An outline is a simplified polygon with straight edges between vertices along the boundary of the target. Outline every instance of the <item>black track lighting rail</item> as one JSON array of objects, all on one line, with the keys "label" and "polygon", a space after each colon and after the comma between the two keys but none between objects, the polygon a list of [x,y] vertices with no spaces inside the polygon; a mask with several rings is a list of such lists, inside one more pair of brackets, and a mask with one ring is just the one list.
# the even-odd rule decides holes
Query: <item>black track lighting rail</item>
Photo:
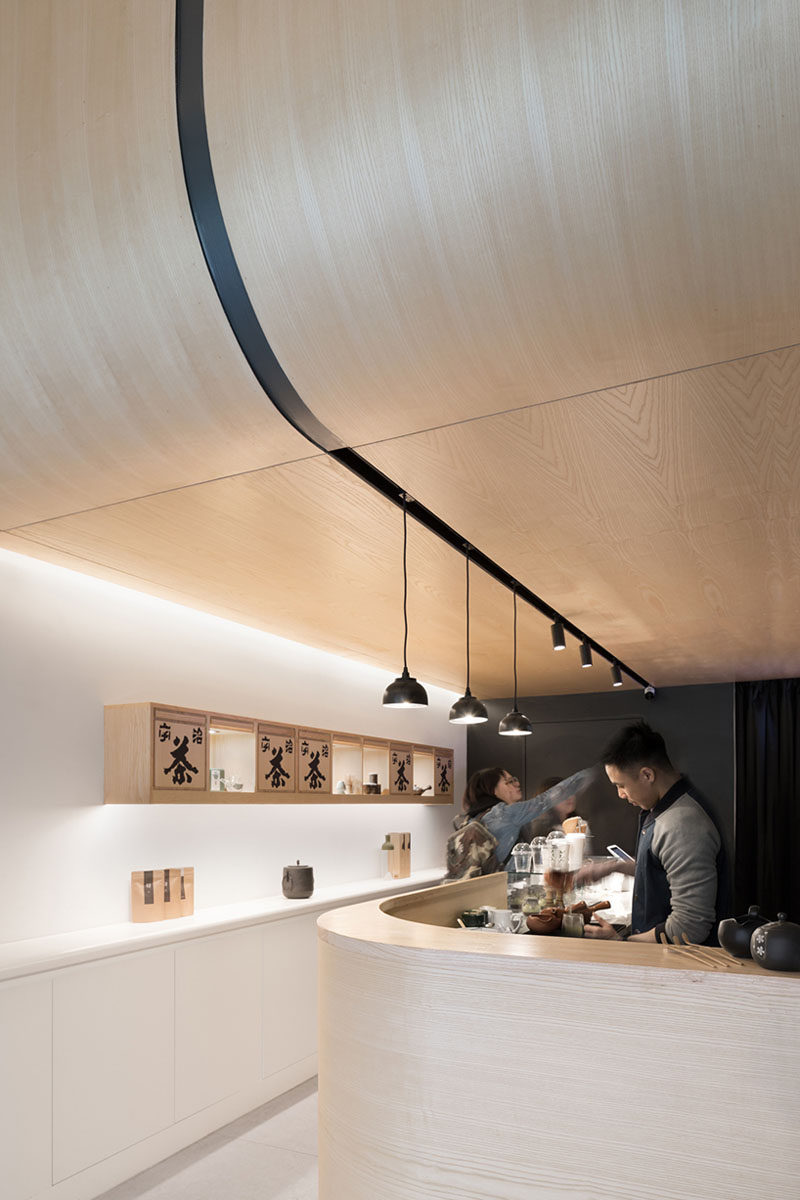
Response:
[{"label": "black track lighting rail", "polygon": [[[205,110],[203,70],[204,0],[176,0],[175,49],[177,123],[188,198],[200,242],[214,286],[233,332],[255,376],[270,401],[290,424],[316,447],[402,510],[406,491],[331,432],[304,403],[278,361],[257,318],[238,267],[221,210],[211,160]],[[549,620],[561,622],[565,631],[647,689],[653,685],[561,614],[475,546],[470,547],[470,561]],[[467,539],[425,506],[408,495],[407,513],[459,554],[465,553]]]},{"label": "black track lighting rail", "polygon": [[329,456],[345,466],[395,506],[402,509],[403,495],[407,495],[407,514],[460,554],[464,554],[466,544],[470,546],[470,563],[478,567],[497,582],[512,592],[516,589],[517,596],[552,622],[559,621],[566,632],[570,633],[579,643],[585,643],[599,656],[612,665],[616,662],[624,674],[644,687],[652,686],[646,679],[556,610],[502,567],[424,505],[404,491],[397,483],[351,448],[329,451]]}]

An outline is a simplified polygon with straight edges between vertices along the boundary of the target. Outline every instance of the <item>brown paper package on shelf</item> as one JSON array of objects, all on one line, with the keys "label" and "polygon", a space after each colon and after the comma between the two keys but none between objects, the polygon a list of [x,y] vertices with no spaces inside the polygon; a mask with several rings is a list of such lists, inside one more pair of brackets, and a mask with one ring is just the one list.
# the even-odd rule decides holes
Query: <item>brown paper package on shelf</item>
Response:
[{"label": "brown paper package on shelf", "polygon": [[169,919],[178,918],[183,915],[181,903],[180,884],[180,870],[165,868],[162,873],[163,878],[164,918]]},{"label": "brown paper package on shelf", "polygon": [[147,922],[163,920],[164,915],[163,888],[163,871],[155,870],[131,872],[131,918],[133,922]]},{"label": "brown paper package on shelf", "polygon": [[194,914],[194,867],[180,868],[180,879],[179,883],[181,902],[181,915],[186,916]]},{"label": "brown paper package on shelf", "polygon": [[131,873],[131,920],[135,923],[150,922],[190,915],[194,912],[194,868],[168,868],[145,871],[135,871]]}]

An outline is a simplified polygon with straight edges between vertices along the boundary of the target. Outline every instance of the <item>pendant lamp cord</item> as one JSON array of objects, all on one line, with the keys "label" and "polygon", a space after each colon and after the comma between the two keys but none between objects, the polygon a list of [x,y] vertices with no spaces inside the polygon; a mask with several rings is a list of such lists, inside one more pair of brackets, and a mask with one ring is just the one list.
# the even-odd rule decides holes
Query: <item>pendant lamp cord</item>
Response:
[{"label": "pendant lamp cord", "polygon": [[513,591],[514,618],[513,625],[513,657],[514,679],[514,710],[517,709],[517,617],[517,590],[515,585]]},{"label": "pendant lamp cord", "polygon": [[467,544],[465,548],[466,576],[466,693],[469,694],[470,680],[470,587],[469,576],[470,548]]},{"label": "pendant lamp cord", "polygon": [[406,510],[407,500],[407,494],[404,492],[402,497],[403,501],[403,606],[404,628],[404,644],[403,649],[404,667],[404,671],[407,675],[407,647],[408,635],[407,602],[408,587],[407,580],[407,514]]}]

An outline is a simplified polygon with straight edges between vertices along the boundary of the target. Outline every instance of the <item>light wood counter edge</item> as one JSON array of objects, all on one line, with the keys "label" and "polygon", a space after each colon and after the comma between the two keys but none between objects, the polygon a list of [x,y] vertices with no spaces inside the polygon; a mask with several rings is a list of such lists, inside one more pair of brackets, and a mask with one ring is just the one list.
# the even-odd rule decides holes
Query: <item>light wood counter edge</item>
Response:
[{"label": "light wood counter edge", "polygon": [[589,964],[674,971],[695,975],[710,975],[720,979],[754,978],[788,983],[800,981],[800,973],[776,972],[763,969],[750,960],[734,960],[722,949],[710,950],[722,967],[717,968],[663,946],[618,941],[504,934],[451,927],[457,913],[484,904],[503,907],[506,894],[506,874],[502,873],[437,886],[382,900],[372,900],[324,913],[317,920],[319,938],[332,944],[361,943],[367,946],[509,958],[517,958],[584,967]]}]

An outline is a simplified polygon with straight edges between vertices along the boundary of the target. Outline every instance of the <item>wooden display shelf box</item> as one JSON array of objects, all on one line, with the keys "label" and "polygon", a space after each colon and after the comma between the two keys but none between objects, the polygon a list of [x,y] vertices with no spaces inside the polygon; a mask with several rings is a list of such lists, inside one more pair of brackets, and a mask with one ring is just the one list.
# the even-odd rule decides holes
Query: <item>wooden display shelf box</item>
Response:
[{"label": "wooden display shelf box", "polygon": [[[442,792],[436,774],[444,765],[452,780],[453,751],[349,733],[338,733],[149,702],[105,706],[104,715],[105,776],[104,801],[110,804],[353,804],[398,803],[451,804],[451,791]],[[253,737],[253,790],[218,791],[210,787],[210,766],[219,769],[219,764],[211,762],[210,730]],[[338,744],[341,754],[355,758],[360,752],[362,791],[336,793],[334,756]],[[415,754],[434,761],[434,791],[417,797],[413,794]],[[363,779],[373,772],[379,775],[381,795],[363,793]],[[283,750],[279,765],[285,773],[281,787],[271,786],[277,749]],[[390,771],[391,755],[395,756],[394,778]]]}]

